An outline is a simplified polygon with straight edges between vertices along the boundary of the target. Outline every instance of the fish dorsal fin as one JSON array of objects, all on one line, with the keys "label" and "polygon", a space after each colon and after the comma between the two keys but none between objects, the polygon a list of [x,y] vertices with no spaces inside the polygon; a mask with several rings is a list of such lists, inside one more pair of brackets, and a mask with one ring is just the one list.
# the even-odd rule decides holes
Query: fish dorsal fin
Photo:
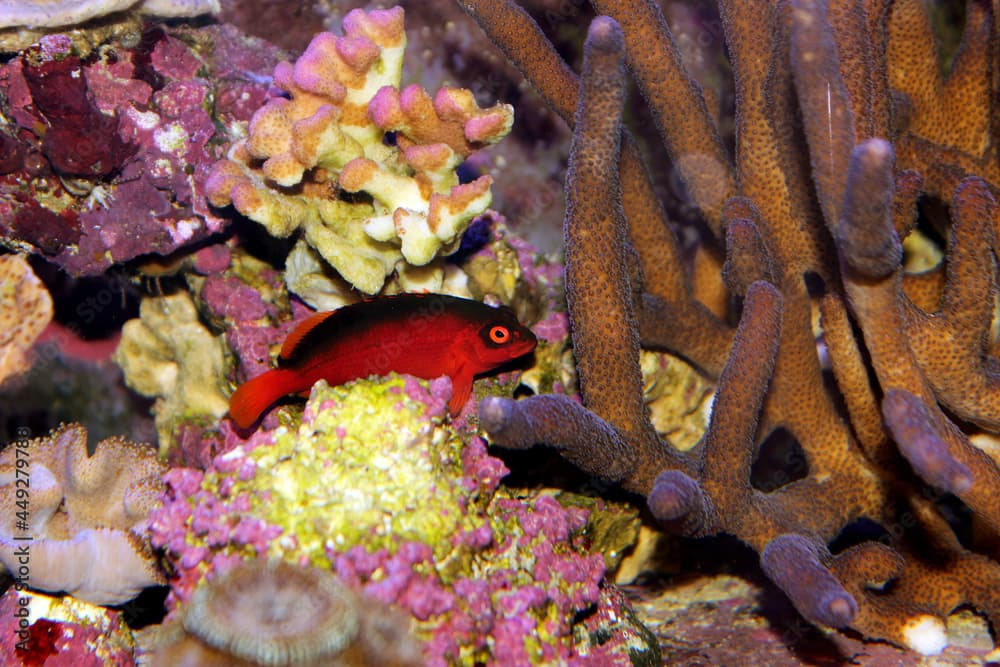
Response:
[{"label": "fish dorsal fin", "polygon": [[325,311],[315,313],[299,323],[293,331],[288,335],[283,343],[280,353],[281,359],[288,359],[292,357],[296,349],[305,337],[314,329],[337,311]]}]

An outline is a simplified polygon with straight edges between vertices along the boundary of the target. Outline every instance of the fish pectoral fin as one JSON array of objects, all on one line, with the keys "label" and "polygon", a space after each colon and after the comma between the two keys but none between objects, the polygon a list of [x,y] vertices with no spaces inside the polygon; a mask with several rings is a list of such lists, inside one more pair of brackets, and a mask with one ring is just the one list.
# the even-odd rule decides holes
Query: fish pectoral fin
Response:
[{"label": "fish pectoral fin", "polygon": [[452,384],[452,396],[448,405],[451,416],[457,416],[461,411],[472,392],[473,378],[472,374],[458,374],[451,376]]}]

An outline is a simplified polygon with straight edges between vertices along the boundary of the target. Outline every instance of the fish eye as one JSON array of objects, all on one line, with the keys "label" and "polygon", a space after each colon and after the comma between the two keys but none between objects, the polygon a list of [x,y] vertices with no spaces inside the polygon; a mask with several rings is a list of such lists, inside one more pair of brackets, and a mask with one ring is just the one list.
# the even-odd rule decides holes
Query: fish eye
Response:
[{"label": "fish eye", "polygon": [[503,344],[508,342],[511,336],[510,331],[506,326],[496,325],[489,330],[489,337],[492,342],[498,344]]}]

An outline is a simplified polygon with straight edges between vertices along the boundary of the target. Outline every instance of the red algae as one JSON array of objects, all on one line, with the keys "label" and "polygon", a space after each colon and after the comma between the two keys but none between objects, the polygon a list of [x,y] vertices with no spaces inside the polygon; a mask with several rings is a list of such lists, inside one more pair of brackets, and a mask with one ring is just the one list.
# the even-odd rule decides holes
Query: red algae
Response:
[{"label": "red algae", "polygon": [[63,637],[63,625],[42,617],[30,625],[27,631],[28,635],[27,639],[18,643],[15,649],[15,655],[21,660],[24,667],[42,667],[48,658],[57,652],[57,641]]},{"label": "red algae", "polygon": [[[15,131],[4,133],[0,177],[16,193],[0,202],[4,246],[17,251],[34,249],[74,276],[97,275],[114,264],[152,253],[164,255],[223,231],[229,221],[210,208],[201,192],[210,167],[220,156],[221,148],[253,113],[252,102],[265,98],[269,83],[250,69],[237,79],[224,74],[243,64],[260,63],[266,72],[278,59],[277,49],[218,27],[186,30],[183,40],[159,25],[145,32],[138,45],[101,49],[82,59],[73,54],[72,45],[64,35],[52,35],[0,67],[0,95],[5,95]],[[225,87],[237,97],[218,101],[216,95]],[[69,227],[52,215],[73,219]],[[225,63],[214,51],[227,53]]]},{"label": "red algae", "polygon": [[135,154],[135,148],[122,140],[118,133],[118,117],[102,114],[94,103],[89,91],[80,60],[73,56],[32,65],[34,53],[29,50],[22,55],[23,74],[29,90],[34,107],[47,125],[40,130],[42,150],[55,171],[65,176],[107,176],[121,168],[127,160]]}]

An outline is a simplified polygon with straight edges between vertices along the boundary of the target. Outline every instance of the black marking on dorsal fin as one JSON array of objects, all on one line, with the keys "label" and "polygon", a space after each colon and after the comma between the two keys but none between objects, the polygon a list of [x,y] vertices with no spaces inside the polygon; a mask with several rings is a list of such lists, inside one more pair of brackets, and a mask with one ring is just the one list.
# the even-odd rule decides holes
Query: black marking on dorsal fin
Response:
[{"label": "black marking on dorsal fin", "polygon": [[281,359],[288,359],[292,357],[304,338],[317,326],[338,311],[324,311],[315,313],[299,323],[292,332],[288,335],[283,343],[280,353]]},{"label": "black marking on dorsal fin", "polygon": [[285,367],[295,367],[332,342],[350,336],[363,336],[372,325],[389,320],[398,320],[401,325],[417,325],[433,326],[429,319],[446,313],[476,322],[500,311],[478,301],[434,293],[403,293],[394,295],[374,297],[330,311],[314,314],[299,324],[283,343],[278,365]]}]

